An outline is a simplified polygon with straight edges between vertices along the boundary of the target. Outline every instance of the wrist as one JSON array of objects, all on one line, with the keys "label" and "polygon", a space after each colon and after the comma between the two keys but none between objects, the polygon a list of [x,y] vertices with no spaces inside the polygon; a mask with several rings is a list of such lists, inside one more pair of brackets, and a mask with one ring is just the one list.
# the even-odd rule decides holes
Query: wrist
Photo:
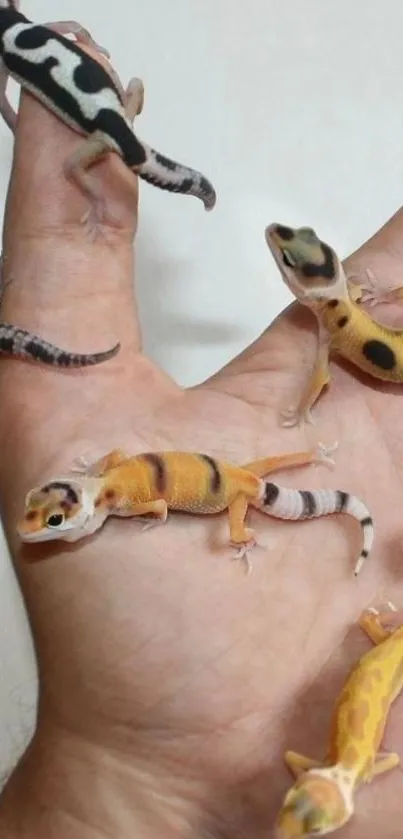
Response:
[{"label": "wrist", "polygon": [[[137,761],[130,756],[113,753],[100,744],[86,742],[68,734],[49,730],[46,734],[37,734],[8,782],[0,798],[0,834],[3,839],[104,839],[109,836],[115,839],[160,839],[161,835],[178,838],[190,836],[194,827],[196,804],[175,789],[175,780],[171,770],[153,767],[149,760]],[[182,780],[182,791],[186,783]]]}]

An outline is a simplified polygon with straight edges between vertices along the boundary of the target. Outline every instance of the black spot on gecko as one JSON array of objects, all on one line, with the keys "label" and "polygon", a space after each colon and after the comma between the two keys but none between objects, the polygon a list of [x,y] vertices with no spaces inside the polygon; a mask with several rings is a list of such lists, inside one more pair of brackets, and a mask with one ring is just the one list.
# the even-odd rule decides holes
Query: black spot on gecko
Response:
[{"label": "black spot on gecko", "polygon": [[275,502],[278,497],[280,491],[279,487],[275,484],[270,482],[266,482],[265,486],[265,490],[264,494],[263,503],[264,506],[269,506],[275,503]]},{"label": "black spot on gecko", "polygon": [[175,171],[177,168],[177,164],[172,160],[166,157],[160,153],[159,152],[155,152],[155,158],[157,162],[158,163],[165,168],[171,171]]},{"label": "black spot on gecko", "polygon": [[332,299],[328,301],[327,306],[329,308],[336,308],[339,304],[340,301],[337,299]]},{"label": "black spot on gecko", "polygon": [[53,36],[51,31],[40,25],[29,25],[20,32],[15,39],[15,44],[19,50],[34,50],[43,47]]},{"label": "black spot on gecko", "polygon": [[349,497],[348,493],[339,490],[335,492],[337,497],[336,500],[336,508],[337,512],[343,512],[346,508],[348,503]]},{"label": "black spot on gecko", "polygon": [[65,491],[67,499],[73,504],[79,503],[79,499],[78,495],[72,487],[68,483],[59,481],[55,481],[49,483],[42,488],[43,492],[47,493],[54,489],[60,489]]},{"label": "black spot on gecko", "polygon": [[334,259],[332,251],[325,243],[321,242],[320,245],[324,258],[324,260],[321,264],[311,263],[308,262],[301,266],[301,273],[306,277],[324,277],[330,279],[334,279],[336,273],[335,270]]},{"label": "black spot on gecko", "polygon": [[347,315],[343,315],[345,316],[340,317],[337,322],[337,326],[340,328],[342,328],[348,323],[349,319]]},{"label": "black spot on gecko", "polygon": [[[88,67],[86,61],[83,61],[74,71],[73,77],[75,83],[79,89],[85,93],[94,94],[98,93],[105,88],[105,77],[103,68],[97,61],[99,72],[97,72],[91,65],[91,72],[88,72]],[[111,86],[109,83],[108,85],[109,89]]]},{"label": "black spot on gecko", "polygon": [[6,353],[13,353],[14,347],[14,337],[12,336],[2,336],[0,340],[0,351]]},{"label": "black spot on gecko", "polygon": [[75,355],[63,351],[58,353],[58,355],[54,357],[53,363],[58,366],[65,367],[73,366],[75,361]]},{"label": "black spot on gecko", "polygon": [[48,347],[34,340],[29,340],[24,346],[24,352],[31,356],[35,359],[43,362],[44,363],[55,363],[55,357],[53,353],[49,351]]},{"label": "black spot on gecko", "polygon": [[372,517],[368,516],[366,517],[364,517],[360,522],[360,523],[363,528],[374,525],[373,524],[373,520]]},{"label": "black spot on gecko", "polygon": [[395,354],[391,348],[385,343],[376,339],[372,339],[367,341],[363,344],[362,351],[365,358],[377,367],[378,367],[384,370],[391,370],[395,367],[397,362]]},{"label": "black spot on gecko", "polygon": [[106,489],[104,493],[104,498],[109,501],[113,500],[116,496],[116,494],[114,490],[112,489]]},{"label": "black spot on gecko", "polygon": [[219,492],[222,483],[221,474],[217,462],[211,457],[202,453],[200,456],[209,466],[211,471],[211,489],[213,493]]},{"label": "black spot on gecko", "polygon": [[167,480],[165,465],[163,458],[157,454],[153,453],[146,453],[142,455],[142,459],[146,461],[154,470],[155,483],[157,491],[161,494],[163,494],[166,488]]},{"label": "black spot on gecko", "polygon": [[281,225],[277,225],[275,229],[275,232],[285,241],[289,241],[293,239],[294,237],[294,231],[290,228],[286,226]]},{"label": "black spot on gecko", "polygon": [[26,19],[24,15],[16,10],[12,5],[7,8],[2,8],[0,18],[0,38],[13,24],[20,22],[26,23]]},{"label": "black spot on gecko", "polygon": [[305,491],[301,490],[299,493],[303,504],[302,517],[310,517],[315,513],[316,509],[316,502],[313,493],[309,491]]}]

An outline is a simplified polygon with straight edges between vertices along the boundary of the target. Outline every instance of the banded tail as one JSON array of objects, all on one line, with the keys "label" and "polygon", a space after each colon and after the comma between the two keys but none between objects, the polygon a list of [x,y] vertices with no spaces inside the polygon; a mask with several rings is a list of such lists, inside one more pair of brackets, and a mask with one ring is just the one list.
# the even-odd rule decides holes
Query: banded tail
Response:
[{"label": "banded tail", "polygon": [[337,513],[342,513],[352,516],[361,524],[363,539],[363,545],[355,566],[354,575],[358,575],[364,562],[369,555],[372,547],[374,536],[374,526],[372,517],[369,511],[362,501],[355,496],[340,490],[315,490],[309,491],[289,489],[267,481],[262,481],[262,495],[260,501],[253,505],[264,513],[280,519],[301,520],[329,515]]},{"label": "banded tail", "polygon": [[49,365],[66,368],[86,367],[99,364],[115,356],[120,351],[120,342],[108,350],[90,354],[75,353],[62,349],[23,329],[6,323],[0,323],[0,354],[6,354],[28,358]]},{"label": "banded tail", "polygon": [[205,208],[208,212],[214,208],[216,201],[216,193],[212,185],[206,177],[196,170],[175,162],[156,151],[145,143],[140,142],[147,159],[132,168],[138,176],[153,185],[167,191],[195,196],[203,202]]}]

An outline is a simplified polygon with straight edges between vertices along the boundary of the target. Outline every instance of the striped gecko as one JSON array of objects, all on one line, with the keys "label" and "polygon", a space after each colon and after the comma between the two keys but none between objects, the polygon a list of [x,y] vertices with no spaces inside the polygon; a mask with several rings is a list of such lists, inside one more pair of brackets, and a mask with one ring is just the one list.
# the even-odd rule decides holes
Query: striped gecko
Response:
[{"label": "striped gecko", "polygon": [[0,322],[0,353],[28,359],[61,368],[72,368],[83,367],[100,364],[115,356],[120,351],[120,342],[108,350],[94,353],[76,353],[62,349],[46,341],[40,337],[26,330],[10,324]]},{"label": "striped gecko", "polygon": [[[296,781],[286,795],[276,821],[275,832],[276,839],[295,839],[328,834],[345,825],[354,813],[353,795],[361,784],[371,782],[373,778],[398,766],[400,762],[398,754],[379,751],[391,706],[403,688],[403,614],[389,604],[391,612],[378,613],[375,609],[364,610],[359,620],[359,624],[376,646],[364,655],[350,673],[337,702],[330,728],[330,739],[327,755],[324,761],[312,759],[291,751],[286,752],[285,761]],[[394,632],[385,629],[382,624],[392,620],[395,624],[399,620],[400,626]]]},{"label": "striped gecko", "polygon": [[90,208],[81,219],[93,234],[100,223],[107,221],[117,227],[117,221],[106,209],[106,202],[101,192],[85,170],[111,152],[117,153],[129,168],[141,178],[163,190],[196,196],[203,202],[206,210],[212,210],[216,201],[216,194],[211,184],[201,173],[173,161],[138,140],[133,131],[134,118],[143,110],[144,89],[141,80],[133,78],[124,93],[116,72],[111,68],[111,76],[100,63],[64,35],[74,34],[78,43],[87,44],[109,57],[107,51],[96,43],[88,32],[75,21],[54,22],[43,25],[32,23],[19,10],[20,0],[0,0],[0,49],[1,67],[0,90],[0,111],[11,130],[15,131],[17,118],[6,96],[7,78],[11,77],[72,129],[86,138],[64,163],[64,174],[90,202]]},{"label": "striped gecko", "polygon": [[244,525],[249,505],[275,518],[299,520],[344,512],[360,522],[364,543],[354,570],[357,575],[372,546],[374,530],[371,514],[361,500],[343,491],[326,489],[309,491],[286,489],[262,478],[276,469],[320,462],[332,464],[329,454],[337,448],[337,443],[328,449],[320,443],[315,450],[287,454],[255,461],[241,467],[216,460],[209,455],[176,451],[154,452],[131,456],[120,450],[114,450],[92,464],[85,463],[79,470],[85,473],[76,480],[60,477],[33,489],[26,495],[24,515],[17,527],[20,538],[26,542],[40,542],[58,539],[74,542],[98,530],[109,516],[140,517],[151,515],[162,524],[166,521],[169,509],[198,515],[219,513],[227,509],[229,520],[230,543],[237,548],[236,558],[244,558],[250,571],[248,551],[256,542],[253,531]]},{"label": "striped gecko", "polygon": [[403,383],[403,331],[381,325],[358,305],[358,301],[372,300],[376,302],[377,292],[364,284],[360,285],[349,281],[334,250],[320,239],[312,228],[295,229],[276,223],[268,226],[265,231],[266,241],[285,283],[298,300],[313,312],[318,322],[319,331],[318,346],[314,370],[301,395],[298,404],[282,412],[283,426],[294,426],[303,421],[313,422],[311,410],[325,386],[330,383],[329,356],[335,354],[345,358],[361,370],[377,379],[390,382]]},{"label": "striped gecko", "polygon": [[[121,346],[119,342],[109,349],[104,351],[93,353],[77,353],[65,350],[22,328],[0,321],[0,354],[23,358],[49,365],[62,368],[74,368],[92,366],[106,361],[115,356],[119,351]],[[12,278],[4,279],[3,272],[4,258],[0,255],[0,305],[6,286],[12,282]]]}]

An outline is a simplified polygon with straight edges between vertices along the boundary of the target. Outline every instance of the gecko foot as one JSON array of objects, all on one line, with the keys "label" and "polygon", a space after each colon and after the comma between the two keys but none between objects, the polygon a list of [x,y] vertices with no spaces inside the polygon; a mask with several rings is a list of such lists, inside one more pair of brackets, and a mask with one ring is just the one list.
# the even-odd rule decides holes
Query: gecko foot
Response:
[{"label": "gecko foot", "polygon": [[249,556],[249,552],[251,545],[247,544],[249,545],[245,545],[238,549],[234,556],[232,558],[236,561],[243,560],[246,567],[246,572],[248,576],[252,571],[252,563]]},{"label": "gecko foot", "polygon": [[249,576],[252,570],[252,564],[249,555],[250,550],[257,544],[253,531],[246,529],[245,536],[247,537],[243,543],[231,541],[230,544],[237,549],[236,553],[232,556],[233,560],[238,561],[243,560],[246,567],[246,571]]},{"label": "gecko foot", "polygon": [[282,421],[281,424],[284,427],[294,427],[299,425],[303,422],[314,425],[315,421],[309,408],[302,410],[299,407],[292,406],[280,412],[280,416]]},{"label": "gecko foot", "polygon": [[335,441],[332,445],[326,446],[319,442],[316,448],[316,453],[317,463],[323,463],[329,466],[335,466],[335,460],[329,456],[329,455],[338,450],[339,445],[339,441]]},{"label": "gecko foot", "polygon": [[[365,611],[374,615],[375,616],[381,616],[381,615],[385,616],[386,613],[382,610],[382,611],[373,606],[368,606]],[[386,603],[389,612],[397,614],[402,611],[398,609],[392,601],[388,600]]]},{"label": "gecko foot", "polygon": [[83,474],[87,474],[90,467],[90,462],[84,455],[80,455],[74,459],[72,464],[70,468],[70,471],[77,473]]},{"label": "gecko foot", "polygon": [[397,302],[402,295],[402,287],[396,287],[389,285],[381,284],[373,272],[369,269],[365,269],[365,273],[366,281],[358,283],[361,290],[360,303],[367,303],[371,307],[379,304]]},{"label": "gecko foot", "polygon": [[89,31],[76,21],[52,21],[44,24],[49,28],[62,35],[74,35],[78,43],[82,43],[90,47],[108,59],[110,59],[110,54],[108,50],[96,42],[92,37]]},{"label": "gecko foot", "polygon": [[161,517],[162,516],[157,516],[151,520],[150,520],[145,517],[138,517],[139,521],[145,522],[141,528],[141,532],[143,533],[151,529],[162,525],[166,523],[167,516]]}]

